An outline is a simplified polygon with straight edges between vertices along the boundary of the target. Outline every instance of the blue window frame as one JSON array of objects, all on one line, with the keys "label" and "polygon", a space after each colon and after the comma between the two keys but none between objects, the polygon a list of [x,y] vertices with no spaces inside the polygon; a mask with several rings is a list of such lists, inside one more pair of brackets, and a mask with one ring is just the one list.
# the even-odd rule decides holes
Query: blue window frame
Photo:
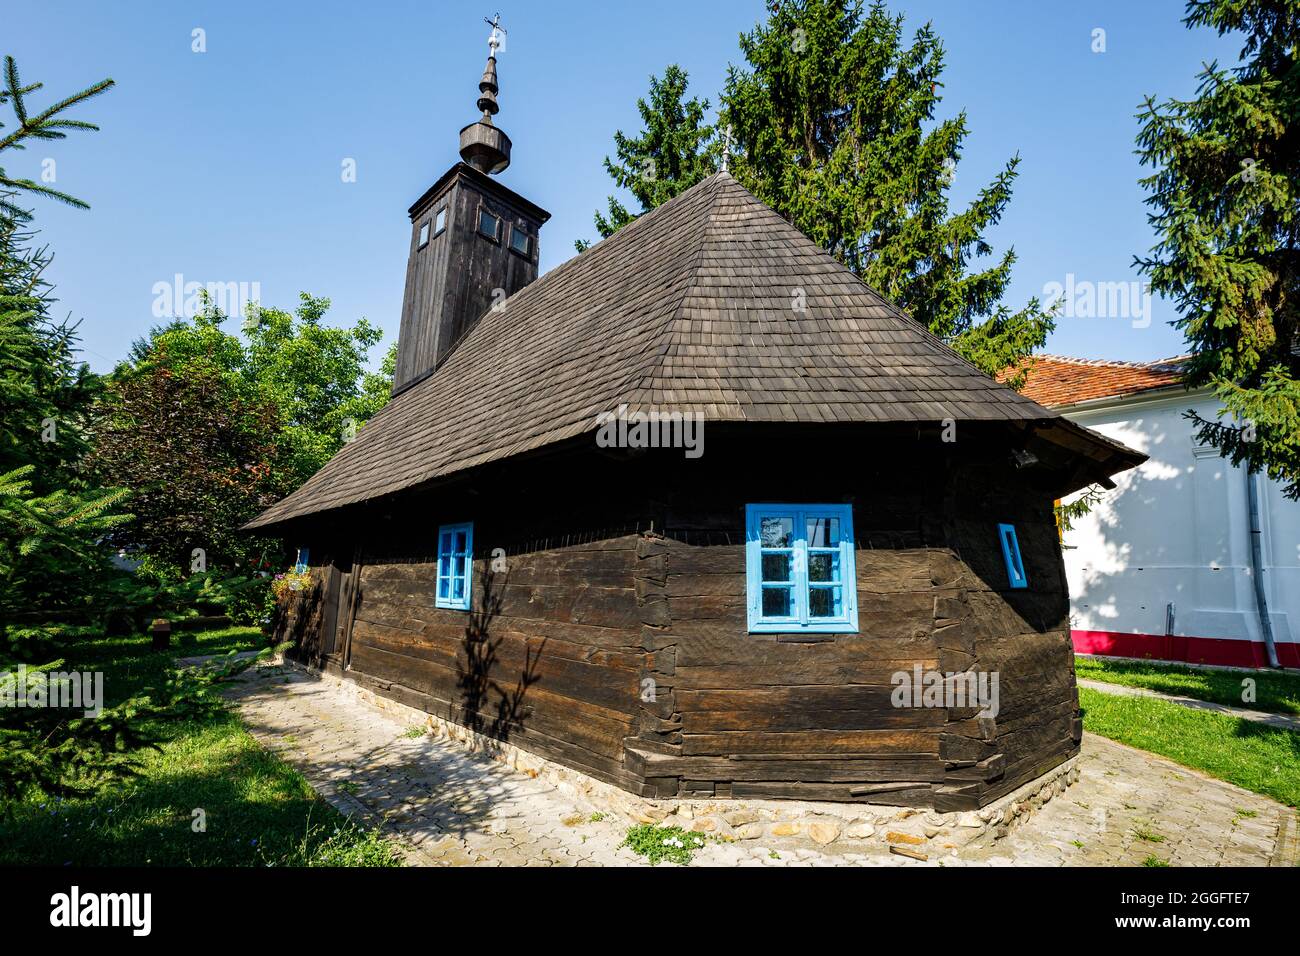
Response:
[{"label": "blue window frame", "polygon": [[998,525],[998,532],[1005,563],[1007,569],[1010,587],[1014,589],[1022,589],[1027,588],[1028,584],[1014,525],[1003,523]]},{"label": "blue window frame", "polygon": [[750,633],[796,632],[829,633],[854,633],[858,631],[854,542],[851,505],[808,504],[752,504],[746,506],[747,620]]},{"label": "blue window frame", "polygon": [[305,547],[300,547],[297,552],[295,563],[295,573],[303,573],[309,568],[309,549]]},{"label": "blue window frame", "polygon": [[438,554],[435,605],[440,608],[469,610],[471,606],[472,558],[472,522],[439,526],[438,532]]}]

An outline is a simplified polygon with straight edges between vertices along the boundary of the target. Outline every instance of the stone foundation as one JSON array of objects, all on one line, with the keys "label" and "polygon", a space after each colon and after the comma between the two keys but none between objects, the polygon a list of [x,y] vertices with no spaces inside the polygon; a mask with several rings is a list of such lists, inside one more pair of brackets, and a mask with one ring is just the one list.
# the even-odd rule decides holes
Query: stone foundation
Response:
[{"label": "stone foundation", "polygon": [[309,667],[287,658],[277,663],[310,673],[313,677],[336,682],[363,703],[406,723],[425,725],[433,737],[453,742],[471,752],[483,754],[529,777],[542,779],[568,797],[585,802],[595,810],[618,815],[630,822],[674,826],[729,840],[746,841],[772,837],[806,839],[815,845],[826,846],[882,842],[897,854],[924,860],[979,843],[991,843],[1007,835],[1039,808],[1079,779],[1077,755],[980,810],[949,812],[872,804],[781,800],[655,799],[641,797],[502,741],[479,734],[463,726],[381,696],[351,678]]}]

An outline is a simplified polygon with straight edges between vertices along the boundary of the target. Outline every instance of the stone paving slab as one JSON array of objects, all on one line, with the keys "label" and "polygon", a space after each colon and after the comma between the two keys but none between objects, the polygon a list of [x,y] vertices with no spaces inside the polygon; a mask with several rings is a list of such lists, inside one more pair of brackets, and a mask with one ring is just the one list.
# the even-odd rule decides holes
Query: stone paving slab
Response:
[{"label": "stone paving slab", "polygon": [[1077,684],[1082,687],[1113,695],[1154,698],[1193,709],[1206,710],[1275,727],[1300,733],[1300,717],[1231,706],[1190,697],[1162,692],[1147,688],[1135,687],[1088,679],[1078,679]]},{"label": "stone paving slab", "polygon": [[[433,738],[348,694],[339,683],[297,669],[258,667],[228,691],[252,736],[301,771],[322,796],[346,813],[379,825],[404,848],[408,864],[445,866],[643,866],[643,859],[621,844],[631,821],[449,741]],[[926,845],[924,862],[893,854],[880,839],[821,847],[801,835],[710,842],[693,857],[692,865],[736,866],[1141,865],[1149,856],[1176,865],[1295,865],[1300,861],[1295,810],[1156,756],[1085,733],[1079,781],[1000,840],[954,849]]]},{"label": "stone paving slab", "polygon": [[1143,865],[1149,858],[1174,866],[1294,866],[1300,864],[1296,811],[1270,799],[1200,773],[1159,756],[1085,732],[1080,763],[1080,780],[1064,794],[1041,808],[1024,825],[1001,840],[964,855],[965,862],[995,865],[1055,865],[1118,866]]}]

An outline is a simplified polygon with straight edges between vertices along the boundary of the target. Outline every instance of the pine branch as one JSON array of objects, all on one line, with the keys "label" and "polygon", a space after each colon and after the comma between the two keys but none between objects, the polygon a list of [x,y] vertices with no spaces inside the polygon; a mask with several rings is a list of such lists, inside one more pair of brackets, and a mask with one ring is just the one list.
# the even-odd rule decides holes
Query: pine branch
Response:
[{"label": "pine branch", "polygon": [[[29,113],[25,99],[26,94],[42,88],[42,84],[23,85],[14,58],[6,55],[4,66],[4,89],[0,96],[0,101],[10,103],[18,124],[16,129],[0,139],[0,152],[9,149],[25,149],[24,140],[50,141],[66,138],[66,130],[98,130],[97,126],[89,122],[55,117],[71,107],[106,92],[115,84],[111,78],[103,80],[81,91],[59,100],[34,116]],[[28,180],[7,178],[0,167],[0,185],[13,189],[40,194],[81,208],[88,208],[86,204],[65,193],[35,184]],[[19,221],[26,221],[28,214],[4,197],[0,197],[0,210]]]},{"label": "pine branch", "polygon": [[9,179],[0,174],[0,186],[19,188],[51,198],[77,208],[88,209],[89,205],[85,202],[71,195],[33,181],[24,179],[16,180]]}]

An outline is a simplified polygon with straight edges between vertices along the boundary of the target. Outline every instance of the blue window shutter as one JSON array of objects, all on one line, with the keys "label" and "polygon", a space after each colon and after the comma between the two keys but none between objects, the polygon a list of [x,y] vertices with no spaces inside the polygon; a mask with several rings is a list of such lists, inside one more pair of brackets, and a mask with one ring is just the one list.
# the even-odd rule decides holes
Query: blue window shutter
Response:
[{"label": "blue window shutter", "polygon": [[473,535],[472,522],[439,526],[437,538],[438,544],[435,590],[435,605],[440,608],[459,610],[470,610],[472,605]]},{"label": "blue window shutter", "polygon": [[[851,504],[750,504],[746,506],[746,542],[747,628],[753,633],[809,632],[814,633],[857,633],[855,550]],[[839,528],[838,540],[829,540],[833,528]]]},{"label": "blue window shutter", "polygon": [[1021,589],[1027,588],[1028,584],[1014,525],[1003,523],[998,525],[998,531],[1003,555],[1007,570],[1010,588]]}]

